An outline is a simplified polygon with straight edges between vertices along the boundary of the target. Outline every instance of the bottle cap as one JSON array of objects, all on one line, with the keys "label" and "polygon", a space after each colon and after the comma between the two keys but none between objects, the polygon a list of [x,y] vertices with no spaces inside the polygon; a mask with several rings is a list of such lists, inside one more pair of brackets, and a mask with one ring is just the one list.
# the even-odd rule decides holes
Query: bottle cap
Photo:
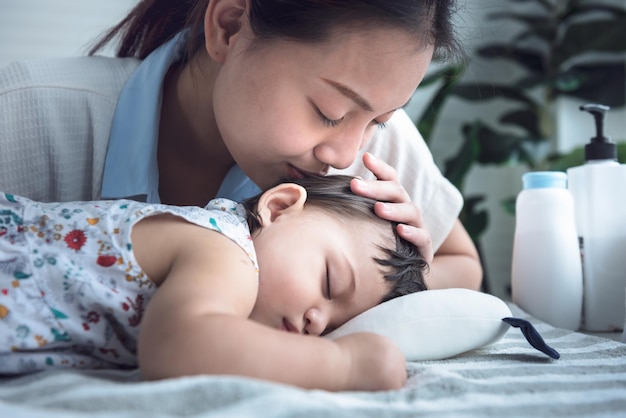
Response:
[{"label": "bottle cap", "polygon": [[565,172],[555,171],[540,171],[536,172],[530,172],[523,174],[522,178],[523,188],[525,190],[529,189],[550,188],[561,188],[563,189],[567,187],[567,175]]},{"label": "bottle cap", "polygon": [[591,141],[585,145],[585,161],[602,160],[613,160],[617,161],[617,147],[610,137],[604,135],[604,119],[606,112],[611,108],[607,106],[599,104],[587,104],[580,106],[580,110],[588,112],[594,117],[596,128],[596,136],[591,138]]}]

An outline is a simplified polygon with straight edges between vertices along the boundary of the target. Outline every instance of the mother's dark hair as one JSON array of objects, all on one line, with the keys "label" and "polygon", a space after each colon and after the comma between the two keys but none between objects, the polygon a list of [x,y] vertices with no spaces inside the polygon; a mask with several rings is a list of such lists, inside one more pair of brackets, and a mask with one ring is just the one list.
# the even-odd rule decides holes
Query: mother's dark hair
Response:
[{"label": "mother's dark hair", "polygon": [[[399,236],[396,230],[397,223],[385,220],[377,216],[374,211],[375,200],[352,193],[350,183],[353,177],[340,175],[334,175],[323,177],[309,177],[301,179],[288,180],[288,182],[300,185],[308,192],[305,207],[313,207],[324,211],[332,216],[352,220],[377,223],[388,228],[389,234],[395,240],[395,248],[380,247],[385,255],[381,258],[373,258],[377,263],[385,267],[387,271],[384,277],[392,286],[391,290],[383,297],[382,302],[404,295],[428,289],[424,280],[424,273],[428,265],[415,246]],[[248,214],[248,223],[252,232],[262,227],[257,210],[260,194],[243,202],[245,208]]]},{"label": "mother's dark hair", "polygon": [[[455,36],[452,21],[456,0],[250,0],[249,20],[252,30],[257,40],[284,39],[306,42],[320,42],[328,39],[333,30],[345,31],[350,28],[374,28],[378,26],[400,29],[413,36],[421,43],[434,45],[437,57],[462,56],[462,49]],[[191,31],[187,53],[187,59],[204,46],[203,31],[204,16],[210,0],[142,0],[131,10],[127,16],[103,36],[89,53],[94,54],[116,38],[120,40],[116,56],[143,58],[185,28]]]}]

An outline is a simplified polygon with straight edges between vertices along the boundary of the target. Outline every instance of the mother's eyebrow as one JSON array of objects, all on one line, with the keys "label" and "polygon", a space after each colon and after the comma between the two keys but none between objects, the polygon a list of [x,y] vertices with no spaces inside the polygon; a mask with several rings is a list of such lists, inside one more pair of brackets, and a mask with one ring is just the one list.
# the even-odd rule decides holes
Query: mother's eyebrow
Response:
[{"label": "mother's eyebrow", "polygon": [[[343,95],[350,99],[363,109],[367,111],[372,112],[373,111],[372,107],[367,100],[364,99],[364,98],[344,84],[331,80],[324,78],[322,78],[323,81],[330,85]],[[404,105],[399,108],[402,108],[409,104],[410,98]],[[399,109],[397,108],[387,113],[391,113]]]},{"label": "mother's eyebrow", "polygon": [[367,111],[372,112],[373,110],[370,104],[361,96],[353,90],[341,83],[331,80],[324,78],[321,79],[334,88],[343,95],[350,99],[363,109]]}]

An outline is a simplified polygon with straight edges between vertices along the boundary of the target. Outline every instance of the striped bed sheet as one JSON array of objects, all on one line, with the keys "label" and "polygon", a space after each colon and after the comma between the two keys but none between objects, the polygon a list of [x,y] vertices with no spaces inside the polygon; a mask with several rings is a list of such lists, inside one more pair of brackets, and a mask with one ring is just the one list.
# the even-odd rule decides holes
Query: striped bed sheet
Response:
[{"label": "striped bed sheet", "polygon": [[87,372],[56,371],[21,377],[0,379],[0,417],[67,418],[87,416],[92,417],[277,417],[420,417],[626,417],[626,344],[613,340],[555,328],[531,317],[510,303],[514,315],[531,321],[549,344],[560,352],[561,359],[553,360],[530,347],[518,329],[512,328],[495,344],[445,360],[408,363],[409,380],[402,390],[374,393],[307,390],[246,378],[223,376],[200,376],[142,383],[136,371],[126,372],[113,371]]}]

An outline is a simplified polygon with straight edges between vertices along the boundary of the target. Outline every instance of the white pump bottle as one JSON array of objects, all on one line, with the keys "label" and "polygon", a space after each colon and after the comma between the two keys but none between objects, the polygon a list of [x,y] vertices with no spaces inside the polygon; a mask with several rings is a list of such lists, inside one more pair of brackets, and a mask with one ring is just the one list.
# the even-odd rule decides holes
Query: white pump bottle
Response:
[{"label": "white pump bottle", "polygon": [[609,107],[597,104],[581,105],[581,110],[589,112],[594,116],[597,133],[585,147],[585,165],[568,169],[568,187],[574,197],[576,223],[582,260],[584,281],[582,328],[591,331],[617,331],[624,328],[626,283],[626,165],[617,163],[617,146],[603,132],[604,117]]}]

